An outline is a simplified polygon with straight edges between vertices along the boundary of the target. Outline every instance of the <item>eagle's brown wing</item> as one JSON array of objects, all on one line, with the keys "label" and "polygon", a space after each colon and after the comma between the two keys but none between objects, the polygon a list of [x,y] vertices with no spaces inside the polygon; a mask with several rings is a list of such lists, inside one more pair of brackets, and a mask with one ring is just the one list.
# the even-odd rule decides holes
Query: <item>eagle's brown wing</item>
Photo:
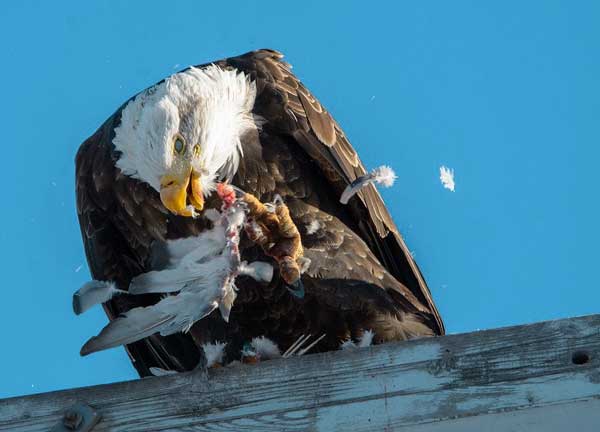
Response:
[{"label": "eagle's brown wing", "polygon": [[[122,175],[115,165],[116,156],[112,144],[114,129],[120,120],[120,109],[81,145],[76,157],[76,188],[77,210],[86,256],[92,277],[97,280],[113,281],[122,289],[127,290],[132,277],[146,271],[150,256],[151,240],[164,238],[167,233],[166,212],[157,194],[150,190],[148,185]],[[170,370],[190,370],[200,361],[200,354],[189,336],[181,334],[164,337],[155,335],[127,346],[127,351],[135,367],[141,376],[150,375],[149,367],[158,367]],[[118,296],[103,306],[110,320],[133,307],[151,305],[157,301],[157,296],[138,296],[134,299],[124,296]]]},{"label": "eagle's brown wing", "polygon": [[[366,173],[365,168],[339,125],[312,94],[306,88],[291,71],[291,66],[282,60],[283,55],[275,50],[263,49],[223,60],[216,63],[222,66],[235,68],[251,76],[257,83],[257,98],[254,110],[267,121],[271,127],[279,128],[281,133],[289,134],[318,165],[335,190],[340,194],[348,184]],[[359,222],[360,230],[359,234],[390,272],[409,289],[426,308],[422,312],[431,314],[437,327],[436,333],[444,334],[444,325],[426,283],[376,188],[372,184],[361,190],[350,202],[348,207]]]}]

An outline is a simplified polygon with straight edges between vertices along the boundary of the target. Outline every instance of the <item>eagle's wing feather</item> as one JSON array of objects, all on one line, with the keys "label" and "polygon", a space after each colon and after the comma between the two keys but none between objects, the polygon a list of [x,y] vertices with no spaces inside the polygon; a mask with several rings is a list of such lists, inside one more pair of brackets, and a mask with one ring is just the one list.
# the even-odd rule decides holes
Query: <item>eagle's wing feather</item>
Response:
[{"label": "eagle's wing feather", "polygon": [[[150,259],[151,243],[153,238],[164,238],[165,232],[164,209],[156,195],[148,192],[148,186],[133,179],[126,178],[116,169],[112,145],[113,131],[121,117],[119,109],[99,130],[82,144],[76,156],[76,188],[78,216],[86,255],[91,274],[94,279],[114,282],[121,290],[127,290],[132,277],[144,272],[146,264]],[[126,347],[135,367],[142,376],[150,375],[149,367],[159,367],[172,370],[187,370],[193,368],[200,359],[198,352],[188,335],[177,334],[166,337],[154,335]],[[155,295],[137,296],[135,304],[128,296],[118,296],[103,305],[107,314],[112,319],[135,307],[152,305],[159,297]]]},{"label": "eagle's wing feather", "polygon": [[[345,187],[358,177],[366,174],[365,168],[341,128],[328,112],[291,71],[291,66],[282,60],[283,55],[275,50],[262,49],[218,62],[221,66],[237,68],[256,80],[258,93],[256,105],[262,107],[258,113],[269,123],[292,136],[309,156],[316,161],[322,171],[333,187],[341,194]],[[360,235],[374,251],[393,275],[408,288],[426,308],[422,312],[432,314],[439,333],[444,333],[444,326],[425,281],[418,267],[398,230],[377,189],[371,184],[359,191],[356,199],[352,199],[348,205],[357,219],[362,221]]]}]

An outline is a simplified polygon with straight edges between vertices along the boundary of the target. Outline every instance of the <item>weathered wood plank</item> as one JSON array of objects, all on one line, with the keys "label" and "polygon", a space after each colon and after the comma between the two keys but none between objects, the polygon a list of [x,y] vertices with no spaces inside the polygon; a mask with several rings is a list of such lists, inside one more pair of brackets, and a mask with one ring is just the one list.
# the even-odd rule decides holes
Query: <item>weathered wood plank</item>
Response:
[{"label": "weathered wood plank", "polygon": [[[564,430],[561,425],[577,426],[577,432],[596,429],[600,422],[600,315],[584,317],[378,346],[353,352],[328,353],[211,371],[207,380],[202,374],[189,373],[2,400],[0,404],[0,430],[46,431],[61,418],[63,410],[79,401],[95,407],[104,417],[93,431],[147,431],[170,430],[203,431],[331,431],[432,430],[436,431],[483,430]],[[573,363],[573,355],[579,352],[576,361],[588,359],[582,364]],[[566,415],[575,416],[570,423],[563,420]]]},{"label": "weathered wood plank", "polygon": [[571,403],[508,411],[459,418],[399,428],[399,432],[480,432],[495,431],[526,432],[598,432],[599,424],[596,413],[600,412],[600,401],[594,399]]}]

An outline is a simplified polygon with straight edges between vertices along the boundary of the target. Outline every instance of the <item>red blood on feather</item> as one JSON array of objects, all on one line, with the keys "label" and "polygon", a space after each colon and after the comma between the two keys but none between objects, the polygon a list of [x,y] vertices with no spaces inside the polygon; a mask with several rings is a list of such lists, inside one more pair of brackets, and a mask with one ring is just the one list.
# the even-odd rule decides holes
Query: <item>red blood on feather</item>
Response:
[{"label": "red blood on feather", "polygon": [[217,193],[221,199],[224,203],[225,208],[229,208],[236,200],[235,192],[232,186],[227,183],[222,182],[217,184]]}]

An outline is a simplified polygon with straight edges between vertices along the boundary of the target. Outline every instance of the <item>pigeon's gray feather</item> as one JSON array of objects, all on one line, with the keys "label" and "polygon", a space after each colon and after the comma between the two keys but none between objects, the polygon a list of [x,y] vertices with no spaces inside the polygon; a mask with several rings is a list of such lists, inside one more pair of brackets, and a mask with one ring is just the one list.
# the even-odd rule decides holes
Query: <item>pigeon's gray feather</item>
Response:
[{"label": "pigeon's gray feather", "polygon": [[93,280],[84,284],[79,290],[74,293],[72,303],[75,314],[79,315],[95,305],[103,303],[111,299],[115,295],[124,293],[126,292],[115,288],[114,282],[100,281]]},{"label": "pigeon's gray feather", "polygon": [[183,265],[173,269],[147,272],[132,279],[129,289],[129,294],[162,293],[167,293],[179,291],[185,288],[192,290],[205,289],[212,286],[220,280],[224,278],[227,271],[229,271],[229,261],[227,257],[219,255],[206,262]]}]

